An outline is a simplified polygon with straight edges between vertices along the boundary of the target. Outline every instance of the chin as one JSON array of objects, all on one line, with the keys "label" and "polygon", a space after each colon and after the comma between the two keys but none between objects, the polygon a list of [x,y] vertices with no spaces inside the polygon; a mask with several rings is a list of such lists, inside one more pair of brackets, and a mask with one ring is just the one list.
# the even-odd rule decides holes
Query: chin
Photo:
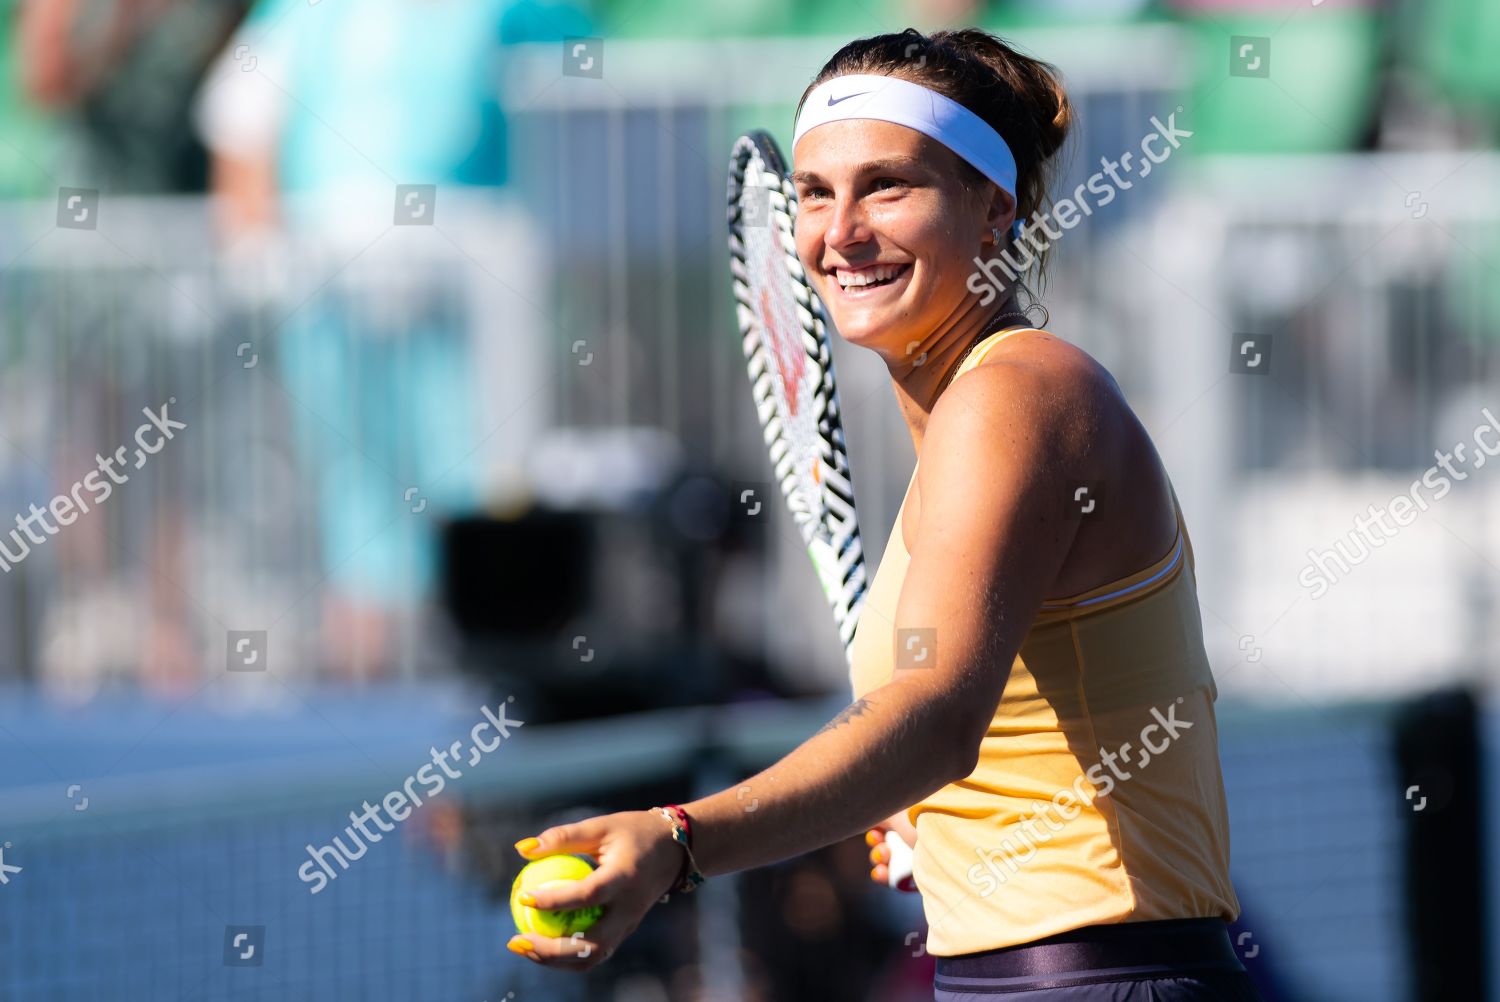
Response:
[{"label": "chin", "polygon": [[873,342],[881,340],[881,335],[889,330],[889,324],[879,317],[873,317],[862,312],[858,313],[847,312],[841,317],[830,309],[829,314],[838,333],[845,341],[863,347],[873,347]]},{"label": "chin", "polygon": [[861,314],[848,317],[845,323],[841,324],[837,317],[833,317],[835,327],[842,338],[851,345],[876,351],[883,355],[901,355],[906,344],[911,340],[904,325],[887,316]]},{"label": "chin", "polygon": [[912,319],[916,314],[906,294],[886,298],[881,302],[867,304],[844,301],[837,287],[825,293],[823,283],[815,283],[815,287],[823,301],[829,317],[840,337],[849,344],[877,351],[884,355],[900,355],[908,343],[916,336],[911,333]]}]

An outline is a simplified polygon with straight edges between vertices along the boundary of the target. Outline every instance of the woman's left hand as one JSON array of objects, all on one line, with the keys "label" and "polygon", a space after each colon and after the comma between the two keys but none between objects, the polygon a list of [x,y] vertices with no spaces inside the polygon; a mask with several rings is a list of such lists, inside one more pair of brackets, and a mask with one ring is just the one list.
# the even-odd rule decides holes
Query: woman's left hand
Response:
[{"label": "woman's left hand", "polygon": [[532,891],[532,900],[523,902],[539,909],[560,910],[602,905],[605,913],[587,932],[553,939],[533,933],[511,937],[507,948],[546,966],[584,971],[607,959],[676,881],[684,860],[684,850],[674,841],[668,820],[653,811],[630,811],[595,817],[571,824],[550,828],[515,845],[518,852],[529,861],[560,853],[592,855],[599,864],[592,874],[579,881],[555,882]]}]

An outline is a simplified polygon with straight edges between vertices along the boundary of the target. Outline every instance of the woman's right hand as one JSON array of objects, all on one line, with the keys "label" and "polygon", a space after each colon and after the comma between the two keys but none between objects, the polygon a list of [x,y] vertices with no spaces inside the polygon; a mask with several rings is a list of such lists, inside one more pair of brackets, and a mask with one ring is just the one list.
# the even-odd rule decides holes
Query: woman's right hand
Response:
[{"label": "woman's right hand", "polygon": [[[866,843],[871,847],[869,856],[872,864],[871,879],[884,886],[889,884],[889,864],[891,860],[891,850],[885,841],[887,832],[894,832],[902,838],[908,846],[914,849],[917,841],[917,832],[903,810],[868,831],[866,835]],[[917,887],[912,876],[907,876],[896,885],[897,890],[916,893]]]}]

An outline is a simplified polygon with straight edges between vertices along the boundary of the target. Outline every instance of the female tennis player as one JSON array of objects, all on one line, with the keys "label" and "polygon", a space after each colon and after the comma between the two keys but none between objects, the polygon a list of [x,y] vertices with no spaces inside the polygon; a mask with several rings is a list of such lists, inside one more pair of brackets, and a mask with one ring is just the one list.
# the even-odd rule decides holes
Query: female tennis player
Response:
[{"label": "female tennis player", "polygon": [[590,932],[573,938],[515,937],[509,948],[550,966],[589,967],[607,957],[662,895],[732,871],[771,864],[868,830],[877,881],[890,858],[877,836],[894,826],[915,843],[914,874],[929,925],[927,948],[936,958],[936,999],[951,1002],[1024,991],[1026,999],[1092,1002],[1258,999],[1226,933],[1240,908],[1229,878],[1229,836],[1213,705],[1217,693],[1203,645],[1191,547],[1175,494],[1151,441],[1110,375],[1086,353],[1031,325],[1017,310],[1016,281],[999,292],[974,276],[1005,252],[1021,260],[1014,223],[1037,214],[1074,113],[1054,70],[979,30],[879,35],[847,44],[822,69],[799,104],[793,151],[798,254],[843,338],[882,357],[916,450],[917,464],[867,600],[852,653],[855,702],[784,759],[739,786],[684,805],[617,813],[551,829],[516,845],[528,859],[559,852],[592,853],[601,864],[588,879],[535,892],[535,906],[552,909],[604,904],[606,914]]}]

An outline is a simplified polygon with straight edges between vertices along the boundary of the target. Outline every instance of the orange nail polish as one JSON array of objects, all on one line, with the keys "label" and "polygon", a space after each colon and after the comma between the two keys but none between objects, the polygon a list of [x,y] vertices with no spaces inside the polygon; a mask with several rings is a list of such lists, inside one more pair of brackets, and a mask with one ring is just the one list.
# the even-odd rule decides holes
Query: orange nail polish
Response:
[{"label": "orange nail polish", "polygon": [[523,937],[517,936],[508,941],[507,948],[513,952],[522,955],[534,954],[535,950],[531,942]]},{"label": "orange nail polish", "polygon": [[529,907],[536,907],[536,901],[533,894],[528,891],[522,891],[517,896],[517,900],[522,906]]},{"label": "orange nail polish", "polygon": [[540,843],[539,839],[532,837],[528,837],[515,843],[515,849],[520,853],[524,854],[532,851],[539,847]]},{"label": "orange nail polish", "polygon": [[883,841],[882,835],[872,830],[866,832],[865,840],[868,845],[873,847]]},{"label": "orange nail polish", "polygon": [[872,868],[870,872],[871,879],[877,881],[881,880],[876,871],[877,870]]}]

